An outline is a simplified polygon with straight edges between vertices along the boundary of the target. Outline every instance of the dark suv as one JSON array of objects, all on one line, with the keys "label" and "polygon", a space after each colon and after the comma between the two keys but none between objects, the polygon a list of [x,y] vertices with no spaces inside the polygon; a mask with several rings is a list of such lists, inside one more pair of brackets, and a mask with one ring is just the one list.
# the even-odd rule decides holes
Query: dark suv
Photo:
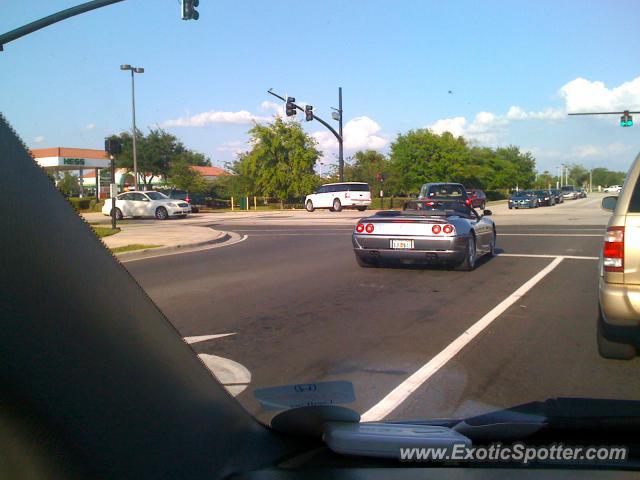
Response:
[{"label": "dark suv", "polygon": [[467,189],[467,195],[471,202],[472,207],[477,208],[484,210],[486,205],[486,196],[482,189]]},{"label": "dark suv", "polygon": [[199,213],[199,206],[205,205],[205,197],[200,194],[189,194],[187,191],[178,189],[162,189],[157,191],[159,191],[167,196],[172,199],[181,200],[185,201],[190,204],[192,213]]}]

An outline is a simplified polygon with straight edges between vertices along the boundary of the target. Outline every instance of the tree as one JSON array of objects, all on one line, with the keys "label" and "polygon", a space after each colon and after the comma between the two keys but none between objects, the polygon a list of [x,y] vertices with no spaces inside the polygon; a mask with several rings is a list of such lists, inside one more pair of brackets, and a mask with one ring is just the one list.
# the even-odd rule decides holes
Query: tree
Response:
[{"label": "tree", "polygon": [[534,187],[538,189],[544,189],[551,188],[555,188],[556,182],[555,177],[548,172],[549,171],[545,171],[539,174],[538,174],[535,182]]},{"label": "tree", "polygon": [[588,184],[589,178],[589,172],[584,166],[577,164],[573,164],[569,166],[569,183],[578,186],[584,186]]},{"label": "tree", "polygon": [[455,137],[448,132],[438,135],[427,129],[417,129],[399,135],[391,145],[390,161],[392,174],[388,186],[396,193],[402,193],[417,192],[423,183],[438,181],[461,181],[464,176],[464,165],[469,153],[466,142],[462,137]]},{"label": "tree", "polygon": [[618,172],[612,171],[602,167],[592,169],[592,184],[594,187],[601,186],[603,187],[613,185],[622,185],[624,181],[626,174],[625,172]]},{"label": "tree", "polygon": [[[183,163],[202,166],[210,166],[210,161],[202,154],[189,150],[173,135],[161,129],[150,129],[148,134],[144,135],[139,129],[136,133],[136,145],[139,182],[143,184],[145,189],[149,188],[153,178],[160,177],[166,180],[170,172],[172,164]],[[119,140],[122,144],[122,153],[116,155],[116,165],[120,168],[126,168],[133,171],[133,138],[130,132],[123,132],[118,135],[113,135],[109,137]]]},{"label": "tree", "polygon": [[79,193],[80,190],[78,177],[74,175],[67,171],[65,171],[63,177],[59,180],[58,185],[58,189],[66,195],[70,195],[74,194]]},{"label": "tree", "polygon": [[378,173],[384,175],[385,179],[389,177],[390,169],[390,163],[386,156],[374,150],[357,151],[352,158],[352,162],[345,166],[345,175],[344,177],[346,181],[356,181],[365,182],[370,185],[373,196],[379,196],[381,184],[377,178]]},{"label": "tree", "polygon": [[276,197],[281,200],[299,198],[312,191],[319,184],[313,168],[321,153],[316,149],[316,141],[303,130],[298,122],[284,122],[279,117],[273,123],[266,125],[256,124],[249,132],[252,147],[250,151],[239,154],[237,160],[229,166],[235,178],[226,180],[230,185],[246,187],[244,195],[260,195]]},{"label": "tree", "polygon": [[192,165],[182,161],[173,164],[170,171],[168,181],[175,187],[186,191],[190,193],[203,193],[210,190],[210,184],[205,179],[200,172],[192,168]]}]

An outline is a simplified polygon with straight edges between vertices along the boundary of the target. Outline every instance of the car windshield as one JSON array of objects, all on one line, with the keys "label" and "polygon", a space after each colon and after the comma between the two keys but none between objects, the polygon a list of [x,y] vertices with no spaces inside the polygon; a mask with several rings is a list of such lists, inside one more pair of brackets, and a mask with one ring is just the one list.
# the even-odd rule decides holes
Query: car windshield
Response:
[{"label": "car windshield", "polygon": [[451,185],[444,184],[440,185],[424,185],[419,195],[424,198],[443,200],[459,200],[464,201],[466,194],[464,187],[460,185]]},{"label": "car windshield", "polygon": [[145,192],[146,195],[152,200],[160,200],[167,199],[170,197],[168,197],[162,193],[158,192]]},{"label": "car windshield", "polygon": [[[70,316],[96,301],[94,312],[113,311],[140,300],[162,311],[192,354],[248,413],[266,425],[282,410],[305,405],[342,405],[372,422],[460,418],[554,397],[640,400],[640,264],[632,258],[640,244],[640,224],[609,224],[640,213],[640,194],[632,197],[632,169],[639,146],[640,74],[637,67],[639,2],[521,2],[349,1],[303,2],[144,0],[112,2],[28,33],[20,27],[89,2],[85,0],[3,1],[0,19],[0,164],[0,178],[37,167],[42,183],[19,180],[4,185],[6,216],[32,224],[69,215],[86,230],[85,244],[112,260],[113,269],[98,270],[90,260],[79,261],[66,241],[79,236],[60,225],[42,225],[37,238],[20,239],[34,250],[57,247],[46,267],[59,275],[47,288],[63,290],[71,279],[85,278],[86,294],[67,306]],[[106,278],[133,278],[142,288],[113,299]],[[298,394],[297,400],[264,400],[262,389],[285,385]],[[135,318],[112,346],[141,340]],[[32,281],[23,286],[38,303],[39,271],[25,259]],[[90,339],[60,325],[58,335],[91,349]],[[30,354],[35,362],[65,353],[48,351],[46,342]],[[22,209],[23,197],[39,200],[41,208]],[[64,209],[54,215],[47,207],[57,200]],[[99,315],[85,314],[85,323],[99,322]],[[156,369],[172,371],[171,359]],[[107,296],[111,310],[97,307]],[[623,351],[626,362],[607,353]]]}]

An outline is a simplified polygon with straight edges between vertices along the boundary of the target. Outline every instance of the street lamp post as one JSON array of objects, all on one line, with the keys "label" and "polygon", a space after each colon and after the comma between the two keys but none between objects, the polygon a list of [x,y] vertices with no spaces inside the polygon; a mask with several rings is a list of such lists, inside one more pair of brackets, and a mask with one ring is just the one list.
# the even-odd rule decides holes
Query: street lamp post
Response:
[{"label": "street lamp post", "polygon": [[132,142],[133,158],[134,180],[135,190],[138,190],[138,180],[137,159],[136,136],[136,128],[135,105],[135,87],[134,74],[139,73],[144,73],[144,68],[140,67],[133,67],[128,64],[124,64],[120,66],[120,70],[127,71],[131,71],[132,100],[132,117],[133,127]]}]

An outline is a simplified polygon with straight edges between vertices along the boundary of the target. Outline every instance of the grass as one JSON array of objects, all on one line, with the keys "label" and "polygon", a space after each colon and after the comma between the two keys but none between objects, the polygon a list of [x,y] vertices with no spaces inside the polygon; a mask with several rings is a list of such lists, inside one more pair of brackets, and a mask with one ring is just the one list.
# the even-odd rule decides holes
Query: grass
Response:
[{"label": "grass", "polygon": [[102,227],[91,225],[94,231],[99,238],[110,236],[116,234],[120,232],[120,228],[117,228],[113,229],[109,227]]},{"label": "grass", "polygon": [[127,245],[119,247],[112,248],[111,251],[114,253],[119,253],[132,251],[144,249],[157,248],[163,246],[161,245],[154,245],[134,244],[129,244],[131,245]]}]

